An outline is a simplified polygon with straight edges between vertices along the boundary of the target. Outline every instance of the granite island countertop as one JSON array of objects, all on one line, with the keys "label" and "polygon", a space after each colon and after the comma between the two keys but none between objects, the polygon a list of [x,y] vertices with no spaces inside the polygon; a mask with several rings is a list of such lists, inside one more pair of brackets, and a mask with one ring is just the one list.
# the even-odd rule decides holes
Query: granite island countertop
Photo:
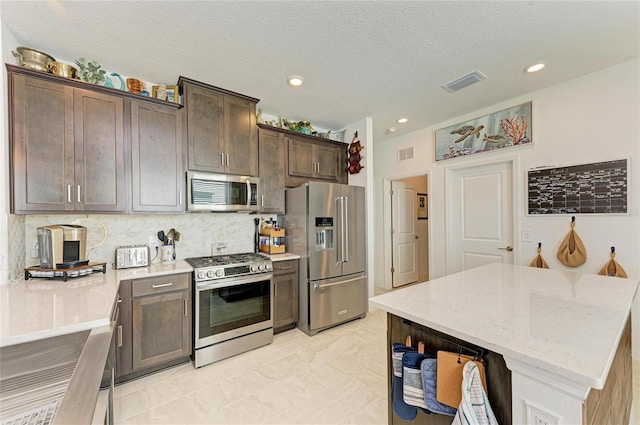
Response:
[{"label": "granite island countertop", "polygon": [[545,371],[592,388],[602,388],[612,363],[613,357],[630,313],[632,303],[638,287],[638,280],[608,277],[569,271],[542,269],[513,265],[491,264],[393,291],[370,299],[370,305],[422,325],[448,334]]},{"label": "granite island countertop", "polygon": [[36,278],[0,285],[0,347],[91,329],[109,324],[112,311],[119,285],[122,280],[159,276],[169,274],[192,272],[192,267],[182,259],[171,263],[153,263],[147,267],[134,268],[118,270],[107,268],[106,273],[95,272],[87,276],[71,278],[66,282],[43,278]]}]

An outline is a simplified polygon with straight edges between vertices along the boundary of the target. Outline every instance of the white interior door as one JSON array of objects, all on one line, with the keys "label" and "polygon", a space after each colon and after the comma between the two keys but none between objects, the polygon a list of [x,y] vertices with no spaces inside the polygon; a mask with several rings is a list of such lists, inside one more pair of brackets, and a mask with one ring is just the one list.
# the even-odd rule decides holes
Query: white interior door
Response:
[{"label": "white interior door", "polygon": [[508,161],[452,170],[448,182],[451,187],[447,216],[452,243],[450,252],[449,273],[465,270],[490,263],[514,263],[513,243],[514,239],[514,191],[512,161]]},{"label": "white interior door", "polygon": [[409,185],[399,181],[392,181],[391,186],[392,194],[391,198],[392,214],[392,226],[391,230],[392,244],[392,286],[396,287],[417,281],[419,272],[417,262],[417,232],[416,223],[417,219],[416,214],[416,191]]}]

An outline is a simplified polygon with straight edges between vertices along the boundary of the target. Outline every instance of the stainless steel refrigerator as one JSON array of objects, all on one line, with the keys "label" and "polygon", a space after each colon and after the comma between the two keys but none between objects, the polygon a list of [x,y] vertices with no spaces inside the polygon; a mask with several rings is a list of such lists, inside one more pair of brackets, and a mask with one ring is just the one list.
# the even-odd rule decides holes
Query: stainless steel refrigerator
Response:
[{"label": "stainless steel refrigerator", "polygon": [[286,190],[286,214],[279,219],[287,233],[287,251],[300,255],[299,284],[299,316],[297,327],[309,335],[313,335],[327,328],[358,318],[365,318],[367,307],[366,243],[365,189],[361,187],[319,182],[310,182],[299,187]]}]

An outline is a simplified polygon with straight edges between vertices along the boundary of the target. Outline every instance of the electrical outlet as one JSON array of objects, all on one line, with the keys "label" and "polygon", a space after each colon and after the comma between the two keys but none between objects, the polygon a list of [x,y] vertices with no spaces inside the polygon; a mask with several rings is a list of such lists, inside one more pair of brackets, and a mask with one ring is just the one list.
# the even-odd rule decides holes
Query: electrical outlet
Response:
[{"label": "electrical outlet", "polygon": [[542,410],[527,404],[528,422],[533,425],[559,425],[559,418],[548,412],[542,411]]},{"label": "electrical outlet", "polygon": [[157,237],[157,235],[152,235],[154,236],[149,236],[149,244],[148,242],[149,247],[158,247],[159,245],[159,240]]}]

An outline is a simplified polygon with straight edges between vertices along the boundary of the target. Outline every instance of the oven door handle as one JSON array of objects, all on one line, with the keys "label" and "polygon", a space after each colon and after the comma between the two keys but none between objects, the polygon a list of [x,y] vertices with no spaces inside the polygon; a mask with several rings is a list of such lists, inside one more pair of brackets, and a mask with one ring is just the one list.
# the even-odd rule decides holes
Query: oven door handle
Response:
[{"label": "oven door handle", "polygon": [[217,289],[241,285],[250,283],[254,283],[273,279],[273,273],[263,273],[265,274],[253,275],[245,277],[232,277],[219,280],[210,281],[204,282],[198,282],[196,285],[196,290],[201,291],[212,289]]}]

